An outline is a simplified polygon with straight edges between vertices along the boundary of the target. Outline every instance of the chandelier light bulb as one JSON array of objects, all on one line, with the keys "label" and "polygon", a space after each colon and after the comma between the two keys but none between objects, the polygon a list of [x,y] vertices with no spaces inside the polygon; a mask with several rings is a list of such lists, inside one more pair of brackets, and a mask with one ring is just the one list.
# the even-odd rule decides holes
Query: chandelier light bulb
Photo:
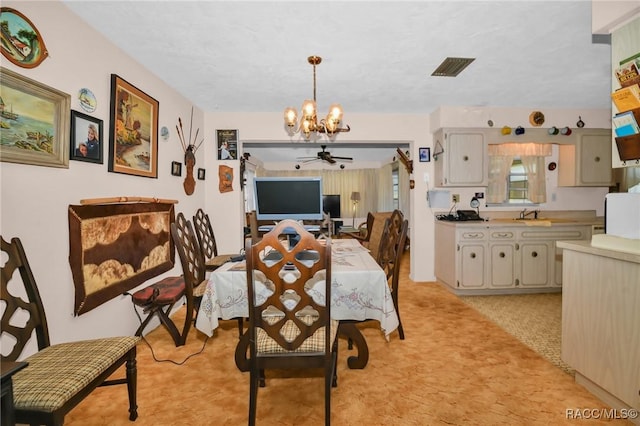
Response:
[{"label": "chandelier light bulb", "polygon": [[293,127],[296,125],[297,119],[297,113],[295,109],[291,107],[289,107],[285,109],[284,114],[285,122],[288,127]]}]

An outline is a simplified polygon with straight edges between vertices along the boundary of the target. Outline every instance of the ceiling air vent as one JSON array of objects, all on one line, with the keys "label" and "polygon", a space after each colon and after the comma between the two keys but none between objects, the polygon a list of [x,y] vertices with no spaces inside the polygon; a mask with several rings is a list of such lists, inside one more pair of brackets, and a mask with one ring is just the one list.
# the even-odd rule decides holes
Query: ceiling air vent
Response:
[{"label": "ceiling air vent", "polygon": [[455,77],[471,63],[476,59],[474,58],[459,58],[447,57],[438,67],[431,75],[434,76]]}]

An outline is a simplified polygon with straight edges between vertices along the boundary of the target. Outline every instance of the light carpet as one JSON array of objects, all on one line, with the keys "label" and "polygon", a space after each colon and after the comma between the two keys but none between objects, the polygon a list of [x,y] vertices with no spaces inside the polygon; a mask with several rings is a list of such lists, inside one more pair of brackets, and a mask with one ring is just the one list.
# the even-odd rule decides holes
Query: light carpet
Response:
[{"label": "light carpet", "polygon": [[543,293],[540,294],[502,295],[482,296],[460,296],[461,300],[479,312],[535,351],[570,375],[574,375],[574,370],[562,360],[561,353],[562,293]]}]

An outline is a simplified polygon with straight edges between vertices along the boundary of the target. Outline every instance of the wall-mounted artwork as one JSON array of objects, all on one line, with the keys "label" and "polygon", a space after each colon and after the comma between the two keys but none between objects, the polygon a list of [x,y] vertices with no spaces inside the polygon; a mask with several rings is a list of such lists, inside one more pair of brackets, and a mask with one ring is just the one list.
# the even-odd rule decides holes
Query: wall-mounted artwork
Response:
[{"label": "wall-mounted artwork", "polygon": [[34,25],[28,18],[18,11],[9,7],[2,7],[0,10],[0,24],[2,28],[0,37],[2,54],[11,62],[16,65],[25,68],[33,68],[39,65],[48,55],[44,42],[39,32]]},{"label": "wall-mounted artwork", "polygon": [[0,161],[52,167],[68,168],[69,153],[70,95],[30,79],[0,66],[0,126],[2,130],[0,134]]},{"label": "wall-mounted artwork", "polygon": [[237,159],[238,130],[216,130],[217,142],[218,160],[232,160]]},{"label": "wall-mounted artwork", "polygon": [[87,115],[77,111],[71,111],[71,127],[70,158],[74,160],[103,164],[103,124],[102,120]]},{"label": "wall-mounted artwork", "polygon": [[69,258],[75,289],[75,315],[83,314],[160,274],[173,268],[175,259],[173,242],[170,235],[170,225],[175,220],[173,203],[149,203],[124,203],[93,205],[70,205],[68,210],[70,254]]},{"label": "wall-mounted artwork", "polygon": [[128,174],[146,177],[157,178],[158,142],[158,115],[159,105],[158,101],[113,73],[111,74],[111,85],[110,126],[108,171],[112,172]]}]

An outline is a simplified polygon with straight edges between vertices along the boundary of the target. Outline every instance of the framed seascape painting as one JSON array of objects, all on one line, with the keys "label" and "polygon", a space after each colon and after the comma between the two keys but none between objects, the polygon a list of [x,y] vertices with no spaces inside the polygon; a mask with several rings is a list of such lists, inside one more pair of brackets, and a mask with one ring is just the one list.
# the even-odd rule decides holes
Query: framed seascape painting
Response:
[{"label": "framed seascape painting", "polygon": [[2,7],[0,10],[0,20],[2,27],[0,38],[2,42],[0,48],[3,54],[9,61],[18,66],[25,68],[33,68],[37,66],[47,57],[48,53],[43,40],[39,32],[34,25],[28,18],[18,11],[9,7]]},{"label": "framed seascape painting", "polygon": [[71,129],[70,152],[70,159],[101,164],[103,163],[103,121],[98,119],[77,111],[71,111]]},{"label": "framed seascape painting", "polygon": [[0,66],[0,160],[6,162],[64,168],[68,168],[69,155],[70,95],[30,79]]},{"label": "framed seascape painting", "polygon": [[108,171],[153,178],[157,178],[158,144],[158,117],[159,105],[158,101],[115,74],[111,74],[111,92]]}]

